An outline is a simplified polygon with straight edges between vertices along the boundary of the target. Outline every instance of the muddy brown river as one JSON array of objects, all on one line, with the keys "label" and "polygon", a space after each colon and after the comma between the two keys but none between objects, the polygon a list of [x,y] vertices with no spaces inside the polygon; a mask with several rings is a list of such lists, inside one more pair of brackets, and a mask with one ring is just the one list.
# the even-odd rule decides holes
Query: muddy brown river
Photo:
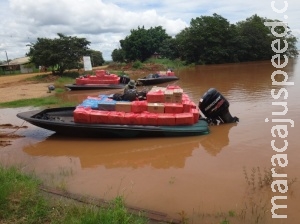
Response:
[{"label": "muddy brown river", "polygon": [[[272,85],[272,73],[277,70],[269,61],[249,63],[201,66],[175,72],[181,79],[174,84],[181,86],[194,102],[198,104],[199,99],[209,88],[214,87],[225,96],[230,103],[230,111],[233,116],[237,116],[241,121],[237,124],[229,124],[210,127],[210,134],[193,137],[117,139],[96,139],[76,138],[57,136],[52,132],[31,125],[15,117],[18,112],[29,110],[33,108],[0,109],[0,124],[25,125],[29,127],[20,129],[14,133],[26,136],[12,141],[12,145],[0,148],[0,163],[4,165],[17,165],[27,172],[34,171],[47,185],[60,188],[75,193],[109,200],[119,195],[124,195],[127,204],[165,213],[175,218],[188,218],[190,223],[220,223],[225,217],[232,223],[281,223],[296,224],[300,222],[300,155],[299,151],[300,140],[299,136],[300,110],[300,59],[290,59],[288,65],[281,70],[286,72],[286,83],[283,76],[275,75],[275,81],[284,85]],[[84,97],[114,92],[110,91],[68,91],[63,97],[67,100],[76,99],[79,103]],[[281,218],[273,219],[271,199],[279,196],[284,196],[288,199],[277,200],[276,204],[288,207],[275,210],[276,215],[287,215],[287,219]],[[272,166],[271,158],[277,154],[286,154],[289,163],[283,168],[279,167],[277,159]],[[272,178],[270,173],[272,168],[276,168],[277,173],[287,174],[287,177],[273,177],[273,181],[281,181],[280,188],[286,192],[281,193],[276,184],[272,193]],[[273,150],[274,146],[282,150],[285,146],[285,151],[280,153]],[[281,131],[274,130],[275,125],[282,125]],[[272,147],[271,141],[275,141]]]}]

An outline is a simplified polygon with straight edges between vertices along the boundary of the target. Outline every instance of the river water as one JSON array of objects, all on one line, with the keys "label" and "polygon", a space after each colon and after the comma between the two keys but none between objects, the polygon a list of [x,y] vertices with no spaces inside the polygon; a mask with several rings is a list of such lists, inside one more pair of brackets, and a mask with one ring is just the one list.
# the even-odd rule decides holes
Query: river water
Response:
[{"label": "river water", "polygon": [[[229,124],[210,127],[210,134],[196,137],[116,139],[83,139],[57,136],[52,132],[35,127],[15,117],[16,113],[33,108],[1,109],[0,123],[11,123],[17,125],[27,125],[28,129],[19,129],[16,133],[26,137],[14,140],[11,145],[0,149],[0,163],[7,165],[18,165],[25,171],[34,171],[48,185],[65,189],[71,192],[109,200],[119,195],[125,196],[126,204],[166,213],[175,218],[188,218],[190,223],[219,223],[225,218],[232,223],[300,223],[300,185],[299,181],[300,159],[299,147],[300,97],[299,79],[300,75],[300,61],[290,59],[288,65],[283,69],[289,76],[287,82],[294,82],[294,85],[272,85],[271,74],[276,70],[269,61],[234,64],[200,66],[175,72],[181,79],[173,84],[181,86],[194,102],[198,104],[199,99],[209,88],[214,87],[225,96],[230,103],[230,111],[233,116],[237,116],[241,121],[237,124]],[[276,153],[270,144],[273,139],[277,148],[282,148],[284,144],[283,139],[289,143],[285,153],[288,159],[288,165],[284,168],[272,166],[271,159]],[[289,187],[287,193],[280,193],[275,185],[276,192],[272,192],[271,187],[270,170],[275,167],[277,172],[288,174],[284,177],[274,179],[288,182]],[[75,99],[79,102],[87,96],[96,96],[100,94],[111,93],[115,90],[108,91],[78,91],[68,92],[63,96],[66,100]],[[287,205],[287,207],[274,211],[278,214],[287,215],[288,219],[271,219],[271,198],[275,196],[287,196],[287,200],[277,200],[277,204]],[[271,131],[272,127],[279,124],[284,125],[289,133],[284,139],[279,137],[277,131],[273,137]],[[278,99],[274,99],[270,93],[273,88],[278,93],[280,88],[286,88],[286,100],[283,92]],[[272,115],[272,112],[283,111],[284,107],[273,104],[277,102],[285,103],[288,110],[285,115]],[[271,118],[290,119],[280,123],[273,123]],[[277,74],[276,81],[284,81]]]}]

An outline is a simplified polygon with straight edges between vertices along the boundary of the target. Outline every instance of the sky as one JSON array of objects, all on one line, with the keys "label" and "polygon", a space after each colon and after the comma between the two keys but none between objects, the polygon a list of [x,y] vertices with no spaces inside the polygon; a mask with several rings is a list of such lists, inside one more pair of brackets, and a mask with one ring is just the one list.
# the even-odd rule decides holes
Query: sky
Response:
[{"label": "sky", "polygon": [[[130,30],[144,26],[146,30],[151,27],[162,26],[170,36],[174,36],[189,25],[191,20],[203,16],[211,16],[216,13],[228,20],[232,24],[245,20],[255,14],[261,17],[265,17],[269,19],[277,19],[287,23],[291,30],[293,35],[300,39],[300,0],[254,0],[250,1],[238,0],[224,0],[220,1],[196,0],[192,1],[180,0],[150,0],[146,1],[136,0],[0,0],[0,61],[22,57],[29,51],[28,44],[37,42],[37,38],[58,38],[57,33],[61,33],[68,36],[74,36],[86,38],[91,44],[89,48],[102,52],[104,60],[111,60],[111,54],[114,49],[120,48],[120,41],[130,35]],[[300,43],[296,45],[300,50]],[[274,1],[274,7],[271,6]]]}]

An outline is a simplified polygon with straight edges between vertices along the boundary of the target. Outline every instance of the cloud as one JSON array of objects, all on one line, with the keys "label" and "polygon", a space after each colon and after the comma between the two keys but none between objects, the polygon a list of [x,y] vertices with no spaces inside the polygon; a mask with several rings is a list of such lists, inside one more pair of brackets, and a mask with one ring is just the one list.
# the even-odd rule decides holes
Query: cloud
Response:
[{"label": "cloud", "polygon": [[[162,26],[170,36],[174,36],[190,24],[191,19],[205,15],[210,15],[217,13],[225,18],[232,23],[246,19],[256,13],[260,16],[275,19],[283,20],[284,16],[272,11],[271,6],[271,1],[264,1],[254,0],[249,2],[237,0],[219,1],[214,2],[201,0],[188,2],[181,0],[154,0],[150,1],[130,0],[56,0],[1,0],[0,5],[1,9],[0,18],[1,29],[0,36],[0,60],[6,60],[4,52],[7,51],[10,59],[24,56],[29,49],[26,45],[30,43],[34,43],[38,37],[42,37],[53,38],[57,37],[57,33],[61,33],[72,36],[84,37],[92,43],[90,48],[101,51],[105,60],[109,60],[114,49],[119,47],[119,40],[123,39],[130,34],[130,30],[143,26],[147,29],[151,27]],[[288,0],[289,7],[286,13],[288,17],[287,21],[292,30],[295,30],[298,37],[300,28],[299,21],[299,13],[296,9],[299,4],[297,0]],[[279,1],[277,7],[281,7]]]}]

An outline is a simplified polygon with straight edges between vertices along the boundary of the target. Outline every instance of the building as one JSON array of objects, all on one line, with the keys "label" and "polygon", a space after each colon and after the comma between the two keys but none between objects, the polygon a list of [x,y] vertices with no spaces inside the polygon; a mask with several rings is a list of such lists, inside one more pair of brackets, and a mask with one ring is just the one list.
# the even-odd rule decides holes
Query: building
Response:
[{"label": "building", "polygon": [[29,57],[20,57],[22,58],[17,58],[12,60],[7,63],[7,62],[0,65],[0,68],[4,71],[15,71],[19,70],[22,73],[32,73],[33,71],[34,66],[31,65]]}]

